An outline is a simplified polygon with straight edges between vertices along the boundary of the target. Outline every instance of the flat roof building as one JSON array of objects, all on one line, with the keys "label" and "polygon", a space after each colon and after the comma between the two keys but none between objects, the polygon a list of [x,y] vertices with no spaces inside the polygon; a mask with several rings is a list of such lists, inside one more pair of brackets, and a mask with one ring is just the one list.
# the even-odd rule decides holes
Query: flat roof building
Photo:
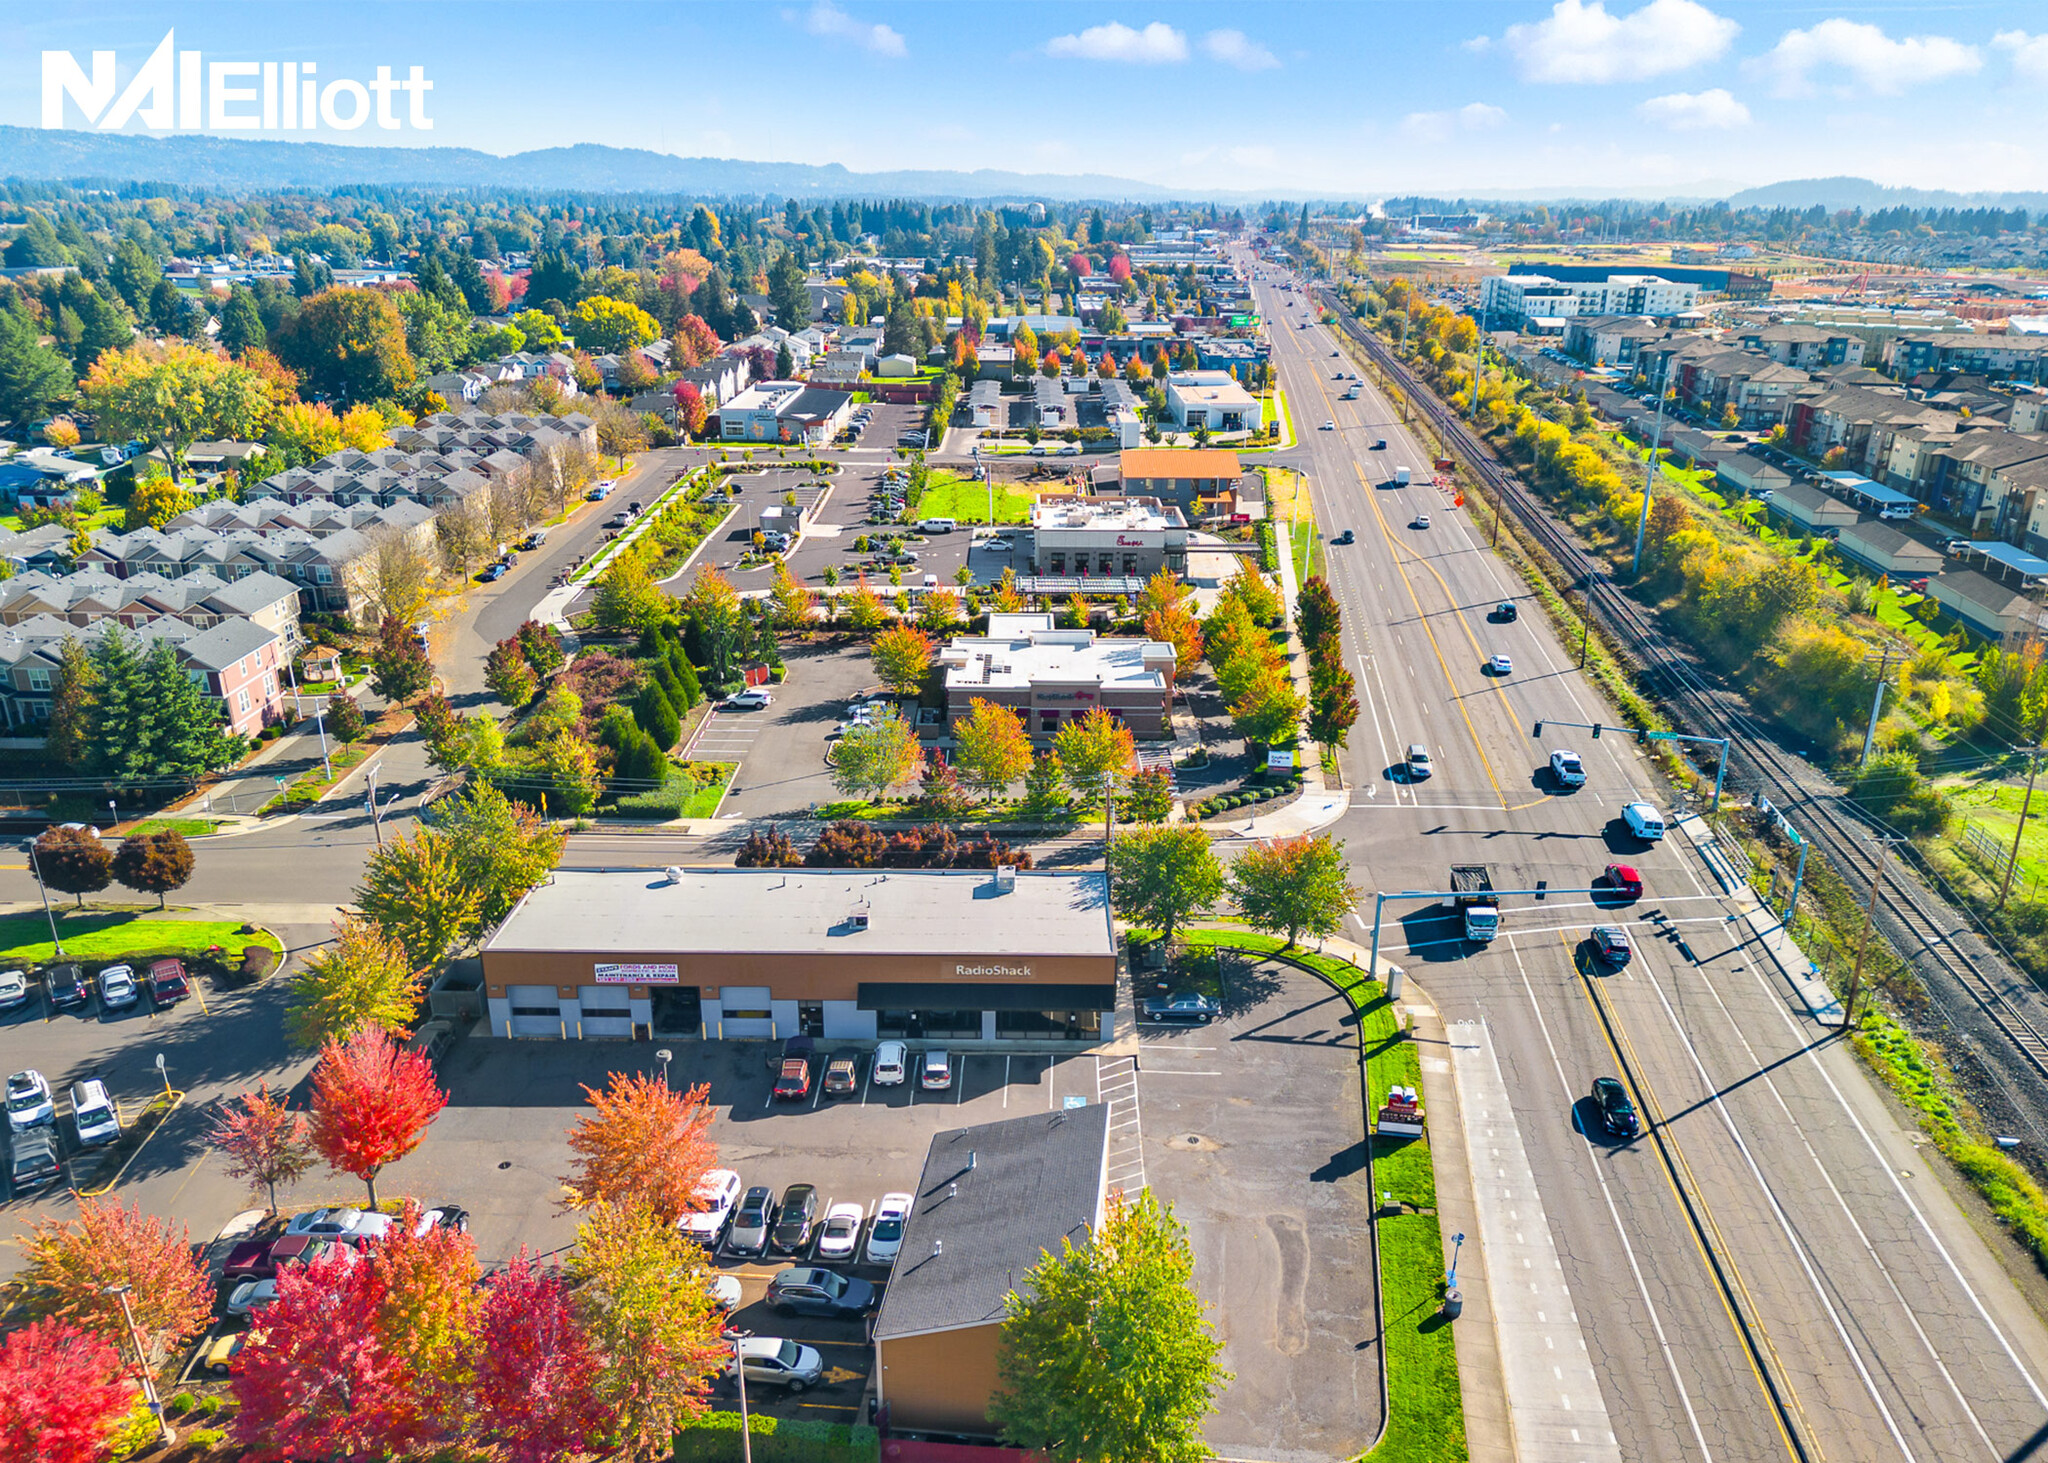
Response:
[{"label": "flat roof building", "polygon": [[1114,1023],[1117,954],[1102,873],[720,868],[657,870],[560,869],[524,897],[484,946],[481,954],[490,1031],[502,1037],[623,1037],[668,1035],[732,1039],[808,1034],[833,1040],[1078,1041],[1109,1039]]},{"label": "flat roof building", "polygon": [[1088,1245],[1103,1223],[1106,1205],[1109,1117],[1107,1105],[1096,1104],[941,1132],[931,1142],[883,1301],[873,1323],[877,1399],[892,1433],[919,1432],[993,1436],[986,1410],[998,1387],[1001,1329],[1009,1296],[1043,1257]]},{"label": "flat roof building", "polygon": [[1150,497],[1120,496],[1107,498],[1063,497],[1042,499],[1032,508],[1032,570],[1036,575],[1084,577],[1094,575],[1145,579],[1164,568],[1178,575],[1185,573],[1189,533],[1182,511]]},{"label": "flat roof building", "polygon": [[1104,638],[1087,629],[1058,629],[1048,613],[992,614],[986,635],[954,637],[937,659],[945,675],[948,725],[971,713],[973,700],[982,699],[1017,710],[1034,738],[1047,739],[1065,722],[1078,719],[1099,707],[1130,727],[1136,737],[1148,739],[1166,735],[1176,668],[1176,653],[1171,643],[1133,638]]},{"label": "flat roof building", "polygon": [[1168,412],[1177,427],[1188,431],[1201,424],[1217,432],[1243,432],[1255,430],[1261,423],[1262,411],[1259,402],[1225,371],[1201,371],[1171,373],[1168,377],[1165,392]]}]

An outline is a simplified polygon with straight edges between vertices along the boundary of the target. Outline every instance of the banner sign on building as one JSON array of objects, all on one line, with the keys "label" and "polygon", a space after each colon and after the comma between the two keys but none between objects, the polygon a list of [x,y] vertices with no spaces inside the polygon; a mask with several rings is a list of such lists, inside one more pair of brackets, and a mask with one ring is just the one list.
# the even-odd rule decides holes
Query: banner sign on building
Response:
[{"label": "banner sign on building", "polygon": [[631,964],[599,963],[594,966],[594,983],[598,985],[629,985],[633,984],[666,985],[680,984],[678,966],[674,964]]}]

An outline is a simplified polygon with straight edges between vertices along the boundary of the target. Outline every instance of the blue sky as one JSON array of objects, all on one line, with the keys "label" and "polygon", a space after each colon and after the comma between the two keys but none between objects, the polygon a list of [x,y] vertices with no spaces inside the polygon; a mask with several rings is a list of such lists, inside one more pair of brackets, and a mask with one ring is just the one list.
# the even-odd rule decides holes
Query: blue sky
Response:
[{"label": "blue sky", "polygon": [[1170,6],[950,0],[908,4],[826,0],[806,4],[548,3],[243,3],[33,6],[17,1],[0,14],[0,123],[39,124],[42,50],[116,50],[124,77],[175,27],[178,45],[217,60],[316,61],[322,78],[372,77],[379,65],[426,68],[434,131],[298,133],[338,142],[465,145],[499,153],[585,141],[678,153],[845,165],[858,170],[913,167],[1109,173],[1178,188],[1343,194],[1541,188],[1709,193],[1783,178],[1852,174],[1891,184],[1969,189],[2048,189],[2048,4],[1755,4],[1716,0],[1551,0],[1547,3],[1177,3]]}]

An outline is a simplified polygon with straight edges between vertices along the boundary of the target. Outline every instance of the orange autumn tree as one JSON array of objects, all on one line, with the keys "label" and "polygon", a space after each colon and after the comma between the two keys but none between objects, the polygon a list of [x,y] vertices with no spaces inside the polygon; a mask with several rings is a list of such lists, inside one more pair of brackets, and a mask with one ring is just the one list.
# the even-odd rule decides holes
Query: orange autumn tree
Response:
[{"label": "orange autumn tree", "polygon": [[582,1208],[593,1204],[638,1205],[668,1225],[703,1207],[696,1191],[718,1153],[708,1133],[712,1118],[706,1083],[679,1093],[660,1077],[615,1072],[605,1090],[584,1087],[592,1111],[580,1119],[568,1138],[574,1157],[572,1173],[561,1180],[571,1195],[571,1207]]}]

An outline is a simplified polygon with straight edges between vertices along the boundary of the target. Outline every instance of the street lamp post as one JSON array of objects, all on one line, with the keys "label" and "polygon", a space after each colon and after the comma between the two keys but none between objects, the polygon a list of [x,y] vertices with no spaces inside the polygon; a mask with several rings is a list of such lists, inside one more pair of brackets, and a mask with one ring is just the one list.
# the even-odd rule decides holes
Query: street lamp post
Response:
[{"label": "street lamp post", "polygon": [[139,1379],[148,1409],[157,1422],[163,1442],[167,1447],[175,1442],[175,1435],[166,1420],[150,1369],[142,1338],[136,1325],[129,1297],[132,1287],[126,1283],[106,1287],[106,1293],[114,1295],[119,1301],[130,1340],[135,1349]]},{"label": "street lamp post", "polygon": [[750,1426],[742,1350],[743,1342],[753,1333],[734,1329],[725,1333],[733,1343],[734,1373],[737,1385],[741,1416],[742,1463],[752,1463],[751,1454]]},{"label": "street lamp post", "polygon": [[665,1086],[669,1085],[669,1067],[672,1060],[672,1052],[667,1048],[656,1050],[654,1055],[661,1068],[662,1077]]},{"label": "street lamp post", "polygon": [[163,1081],[166,1095],[171,1095],[173,1090],[168,1080],[166,1059],[163,1053],[157,1053],[154,1064],[161,1080]]},{"label": "street lamp post", "polygon": [[55,955],[61,959],[65,955],[48,898],[47,887],[40,872],[35,839],[30,839],[26,845],[31,869],[36,879],[50,931]]},{"label": "street lamp post", "polygon": [[1454,1253],[1446,1277],[1446,1289],[1457,1289],[1457,1268],[1465,1236],[1461,1231],[1453,1235]]}]

